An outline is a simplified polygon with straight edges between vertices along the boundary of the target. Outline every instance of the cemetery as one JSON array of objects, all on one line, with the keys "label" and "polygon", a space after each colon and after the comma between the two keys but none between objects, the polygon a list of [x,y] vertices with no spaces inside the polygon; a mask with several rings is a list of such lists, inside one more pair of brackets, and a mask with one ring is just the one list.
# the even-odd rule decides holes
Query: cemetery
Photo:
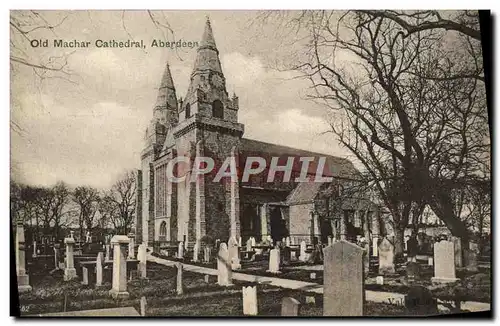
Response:
[{"label": "cemetery", "polygon": [[440,256],[454,250],[454,241],[441,240],[433,245],[433,259],[406,257],[407,263],[395,263],[392,243],[384,237],[377,246],[378,256],[367,255],[365,249],[345,240],[333,241],[327,246],[298,245],[297,255],[290,255],[294,247],[286,240],[265,248],[251,239],[242,247],[239,242],[230,239],[229,244],[217,241],[217,253],[199,249],[206,254],[199,254],[179,243],[176,252],[156,252],[153,247],[134,243],[134,234],[112,236],[107,243],[87,243],[78,245],[79,250],[75,250],[75,240],[72,234],[65,238],[63,245],[53,245],[53,255],[32,255],[27,260],[24,253],[23,224],[17,223],[16,254],[20,310],[22,316],[80,316],[112,316],[116,315],[139,316],[348,316],[429,315],[489,310],[490,294],[490,277],[488,269],[476,267],[456,268],[454,255]]}]

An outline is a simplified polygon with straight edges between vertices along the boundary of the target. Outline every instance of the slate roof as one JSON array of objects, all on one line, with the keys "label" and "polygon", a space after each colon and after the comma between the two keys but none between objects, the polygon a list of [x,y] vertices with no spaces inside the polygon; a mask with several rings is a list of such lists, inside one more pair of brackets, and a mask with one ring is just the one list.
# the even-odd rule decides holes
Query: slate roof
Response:
[{"label": "slate roof", "polygon": [[310,202],[313,201],[321,187],[325,183],[319,182],[302,182],[298,184],[296,188],[291,192],[287,198],[286,203],[288,205]]},{"label": "slate roof", "polygon": [[[354,166],[348,159],[320,153],[264,142],[250,139],[242,138],[240,144],[240,162],[244,163],[247,157],[252,156],[258,156],[266,158],[269,167],[271,157],[276,156],[280,157],[279,165],[285,165],[287,157],[293,156],[296,157],[315,157],[316,159],[310,164],[308,174],[316,174],[318,159],[320,157],[325,157],[325,167],[323,172],[323,176],[329,176],[350,179],[354,179],[359,175],[359,171]],[[302,165],[298,159],[295,159],[292,171],[296,172],[300,172]]]}]

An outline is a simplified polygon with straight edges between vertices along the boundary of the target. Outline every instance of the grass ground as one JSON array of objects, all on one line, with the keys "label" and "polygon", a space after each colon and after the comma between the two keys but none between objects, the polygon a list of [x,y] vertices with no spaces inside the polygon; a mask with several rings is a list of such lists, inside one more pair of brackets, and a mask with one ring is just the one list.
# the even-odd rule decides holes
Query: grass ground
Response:
[{"label": "grass ground", "polygon": [[[241,287],[246,284],[238,281],[231,287],[221,287],[216,284],[216,277],[212,275],[209,284],[205,283],[203,275],[184,271],[183,277],[184,285],[184,295],[176,295],[175,291],[176,277],[176,269],[150,263],[148,267],[148,280],[133,280],[128,283],[129,299],[114,301],[108,293],[111,287],[110,281],[105,282],[103,286],[98,288],[83,285],[78,281],[62,282],[62,271],[47,275],[37,274],[32,279],[33,292],[20,294],[21,315],[36,315],[42,313],[110,308],[124,306],[133,306],[139,311],[140,297],[145,296],[148,302],[146,311],[148,316],[242,316],[242,302]],[[280,316],[282,298],[288,296],[293,297],[304,303],[306,294],[299,291],[282,289],[263,284],[258,286],[258,311],[261,316]],[[375,316],[400,315],[408,314],[405,308],[393,305],[372,303],[368,302],[365,306],[365,315]],[[322,316],[322,295],[315,295],[316,304],[301,304],[300,312],[301,316]]]}]

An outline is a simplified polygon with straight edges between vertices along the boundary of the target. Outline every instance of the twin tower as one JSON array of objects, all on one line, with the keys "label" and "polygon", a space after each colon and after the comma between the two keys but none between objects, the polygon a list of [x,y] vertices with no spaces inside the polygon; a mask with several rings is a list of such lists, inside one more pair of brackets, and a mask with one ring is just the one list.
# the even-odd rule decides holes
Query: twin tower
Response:
[{"label": "twin tower", "polygon": [[[139,242],[164,241],[183,241],[192,245],[206,236],[225,241],[231,236],[239,237],[239,186],[230,182],[216,183],[206,181],[208,176],[198,176],[195,182],[189,182],[190,177],[180,183],[172,183],[167,180],[166,167],[168,162],[178,155],[193,158],[197,156],[210,156],[217,162],[221,162],[229,156],[236,155],[239,144],[244,131],[244,126],[238,122],[238,99],[235,94],[230,98],[226,89],[226,82],[222,69],[210,21],[207,19],[203,35],[197,53],[186,96],[178,99],[169,65],[165,67],[154,108],[154,113],[145,135],[145,145],[141,153],[141,168],[137,176],[137,194],[136,235]],[[190,170],[176,172],[190,175]]]}]

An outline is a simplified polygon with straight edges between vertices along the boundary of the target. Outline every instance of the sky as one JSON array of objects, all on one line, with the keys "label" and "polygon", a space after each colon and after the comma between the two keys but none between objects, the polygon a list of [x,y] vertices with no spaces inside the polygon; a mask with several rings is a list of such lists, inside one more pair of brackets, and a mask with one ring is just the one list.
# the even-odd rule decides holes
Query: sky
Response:
[{"label": "sky", "polygon": [[[292,45],[278,25],[271,20],[264,24],[258,19],[259,13],[254,11],[153,11],[153,18],[158,22],[155,26],[147,11],[69,11],[64,12],[43,12],[45,18],[52,24],[64,21],[52,31],[37,29],[29,34],[32,39],[48,40],[51,45],[54,39],[89,41],[101,40],[143,40],[148,45],[146,49],[90,48],[69,49],[32,47],[18,38],[10,55],[20,53],[32,62],[46,62],[51,57],[67,57],[66,74],[49,73],[41,78],[33,73],[33,69],[20,65],[11,65],[11,119],[18,127],[11,135],[11,178],[24,183],[49,186],[61,180],[73,186],[87,185],[103,189],[110,187],[123,170],[139,168],[144,133],[151,118],[159,84],[165,65],[169,61],[178,98],[185,96],[197,49],[186,48],[176,51],[165,48],[149,48],[152,39],[200,42],[206,18],[210,18],[229,95],[235,92],[239,99],[239,122],[245,124],[244,137],[342,157],[350,157],[348,151],[340,147],[332,134],[328,134],[327,111],[306,98],[310,81],[296,78],[294,73],[274,69],[288,59],[298,43]],[[24,12],[16,12],[17,17],[24,17]],[[175,35],[166,30],[167,23]]]}]

